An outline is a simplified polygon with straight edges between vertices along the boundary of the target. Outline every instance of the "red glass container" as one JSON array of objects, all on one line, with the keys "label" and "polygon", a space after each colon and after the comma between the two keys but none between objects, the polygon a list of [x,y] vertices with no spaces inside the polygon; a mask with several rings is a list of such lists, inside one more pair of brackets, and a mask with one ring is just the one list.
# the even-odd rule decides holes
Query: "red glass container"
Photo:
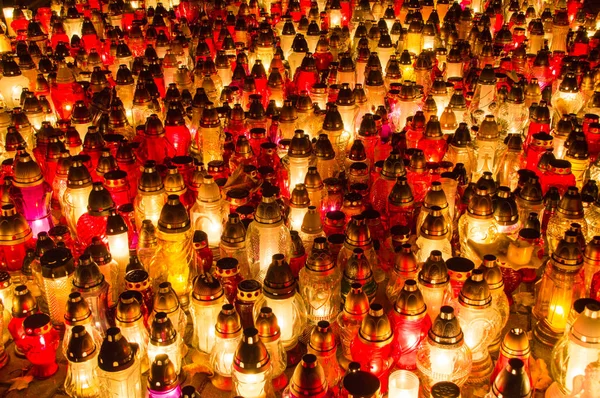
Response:
[{"label": "red glass container", "polygon": [[229,303],[234,303],[238,293],[238,285],[243,279],[243,278],[239,271],[238,260],[231,257],[220,258],[216,263],[215,276],[219,281],[225,292],[225,295]]},{"label": "red glass container", "polygon": [[60,340],[59,332],[53,328],[49,315],[41,313],[29,315],[24,321],[23,325],[25,332],[25,337],[21,340],[22,344],[21,348],[27,358],[33,365],[32,372],[35,378],[40,379],[46,379],[54,375],[58,370],[58,365],[56,361],[56,355]]}]

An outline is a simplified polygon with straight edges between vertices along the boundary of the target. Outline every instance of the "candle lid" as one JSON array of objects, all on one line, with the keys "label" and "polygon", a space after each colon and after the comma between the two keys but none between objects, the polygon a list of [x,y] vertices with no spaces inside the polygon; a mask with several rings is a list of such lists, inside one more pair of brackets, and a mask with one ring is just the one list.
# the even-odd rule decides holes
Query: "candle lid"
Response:
[{"label": "candle lid", "polygon": [[383,167],[380,173],[382,177],[389,179],[396,179],[406,175],[406,171],[404,166],[404,162],[399,152],[393,150],[384,162]]},{"label": "candle lid", "polygon": [[254,219],[257,222],[261,224],[276,224],[282,220],[281,212],[279,204],[276,199],[276,193],[272,190],[263,191],[263,195],[261,203],[257,207]]},{"label": "candle lid", "polygon": [[511,358],[508,362],[507,366],[500,372],[493,383],[491,390],[492,394],[496,397],[529,398],[533,396],[533,389],[530,383],[530,379],[528,374],[524,367],[525,365],[521,359],[515,358]]},{"label": "candle lid", "polygon": [[275,315],[270,307],[261,307],[259,315],[255,322],[255,326],[258,331],[259,337],[264,343],[276,341],[280,336],[280,328],[278,324],[276,315]]},{"label": "candle lid", "polygon": [[117,323],[132,323],[138,321],[142,316],[142,311],[140,303],[142,302],[142,298],[140,293],[135,291],[126,291],[120,294],[116,310],[116,317]]},{"label": "candle lid", "polygon": [[413,251],[411,243],[405,243],[395,248],[394,269],[399,273],[404,273],[415,272],[418,268],[418,264],[416,256]]},{"label": "candle lid", "polygon": [[334,333],[329,322],[327,321],[319,321],[316,326],[312,331],[310,336],[309,345],[314,351],[322,354],[326,354],[334,352],[337,346]]},{"label": "candle lid", "polygon": [[370,306],[368,314],[366,315],[361,324],[358,335],[359,339],[364,343],[369,345],[372,344],[379,347],[389,344],[392,340],[393,336],[393,331],[391,325],[387,316],[384,312],[381,304],[375,303]]},{"label": "candle lid", "polygon": [[125,370],[132,366],[136,360],[135,354],[137,350],[137,345],[131,344],[123,337],[119,328],[115,327],[112,327],[107,330],[105,338],[100,348],[98,363],[100,369],[107,372],[117,372]]},{"label": "candle lid", "polygon": [[432,250],[418,275],[418,282],[428,287],[435,287],[435,285],[443,285],[449,282],[449,278],[448,269],[446,264],[442,257],[441,252],[437,250]]},{"label": "candle lid", "polygon": [[361,285],[357,282],[351,284],[350,291],[348,294],[344,303],[344,312],[348,314],[359,318],[363,318],[368,313],[370,305],[368,297],[363,290]]},{"label": "candle lid", "polygon": [[175,343],[177,339],[177,332],[166,312],[157,312],[154,316],[150,329],[150,341],[153,345],[162,346],[167,346]]},{"label": "candle lid", "polygon": [[168,391],[173,389],[179,385],[179,378],[176,371],[174,363],[169,358],[167,354],[158,354],[151,363],[148,379],[148,389],[154,391]]},{"label": "candle lid", "polygon": [[441,306],[440,313],[433,322],[428,334],[428,340],[430,344],[447,348],[457,347],[463,344],[463,333],[459,322],[454,313],[454,309],[450,306]]},{"label": "candle lid", "polygon": [[238,288],[237,292],[236,301],[250,302],[254,302],[258,300],[262,295],[262,285],[257,281],[253,279],[245,279],[238,284]]},{"label": "candle lid", "polygon": [[189,215],[185,207],[181,202],[178,195],[169,195],[167,201],[163,207],[158,222],[158,231],[166,233],[180,233],[188,231],[191,226]]},{"label": "candle lid", "polygon": [[426,314],[427,307],[422,294],[418,287],[417,282],[412,279],[407,279],[394,304],[394,311],[404,319],[409,320],[415,320],[423,318]]},{"label": "candle lid", "polygon": [[82,324],[87,321],[91,319],[92,313],[90,306],[87,302],[82,296],[80,292],[73,292],[69,294],[67,302],[64,317],[66,325],[75,325]]},{"label": "candle lid", "polygon": [[241,340],[235,352],[233,364],[233,368],[238,372],[245,374],[255,374],[264,372],[266,368],[270,367],[270,356],[263,342],[262,342],[257,329],[253,327],[244,329]]},{"label": "candle lid", "polygon": [[[202,274],[195,277],[192,292],[192,299],[200,305],[205,305],[210,304],[220,299],[225,294],[222,286],[218,279],[213,277],[209,274]],[[228,259],[227,258],[219,260],[223,266],[222,260]],[[230,259],[237,261],[235,259]]]},{"label": "candle lid", "polygon": [[170,282],[163,282],[159,284],[158,292],[155,295],[153,303],[153,308],[155,312],[165,312],[168,314],[172,313],[178,310],[180,305],[179,300],[177,296],[172,287]]},{"label": "candle lid", "polygon": [[105,265],[112,261],[112,257],[106,245],[102,241],[100,237],[92,237],[92,243],[86,248],[85,253],[89,253],[94,261],[99,265]]},{"label": "candle lid", "polygon": [[22,152],[16,155],[14,166],[13,164],[14,174],[13,184],[17,187],[29,187],[41,184],[44,180],[41,169],[37,162],[35,162],[27,152]]},{"label": "candle lid", "polygon": [[301,362],[298,364],[291,378],[289,387],[293,395],[298,397],[307,396],[318,398],[322,398],[328,396],[328,390],[327,381],[324,370],[318,361],[316,356],[312,354],[305,354],[302,358]]},{"label": "candle lid", "polygon": [[34,314],[38,310],[37,302],[29,290],[26,285],[17,285],[14,290],[14,294],[12,300],[12,318],[25,318],[30,315]]},{"label": "candle lid", "polygon": [[569,333],[570,340],[575,341],[579,344],[586,347],[594,347],[600,345],[600,305],[596,303],[588,303],[586,306],[584,311],[574,322]]},{"label": "candle lid", "polygon": [[284,299],[292,297],[296,294],[296,287],[297,283],[290,266],[285,259],[284,254],[276,254],[272,256],[272,261],[267,270],[264,280],[263,291],[266,297],[273,299]]},{"label": "candle lid", "polygon": [[369,372],[360,370],[359,369],[351,372],[349,371],[344,377],[342,381],[343,387],[348,393],[348,398],[374,398],[379,397],[380,393],[381,382],[376,376]]},{"label": "candle lid", "polygon": [[335,267],[335,262],[330,253],[326,238],[322,237],[319,237],[314,239],[313,247],[306,261],[306,268],[314,272],[318,272],[329,273],[329,271],[333,271]]},{"label": "candle lid", "polygon": [[509,358],[517,357],[524,358],[528,357],[531,351],[530,346],[529,339],[526,332],[522,329],[518,328],[513,328],[507,333],[503,339],[500,347],[502,355],[503,355]]},{"label": "candle lid", "polygon": [[74,261],[70,250],[64,247],[57,247],[48,250],[43,254],[40,260],[42,268],[42,276],[45,278],[56,279],[69,276],[74,272]]},{"label": "candle lid", "polygon": [[222,338],[231,338],[239,336],[242,332],[242,328],[240,319],[239,315],[232,304],[224,304],[220,312],[217,317],[215,328],[215,336]]},{"label": "candle lid", "polygon": [[82,325],[73,326],[67,348],[67,358],[69,362],[75,362],[77,363],[89,361],[91,359],[95,359],[96,345],[92,337]]}]

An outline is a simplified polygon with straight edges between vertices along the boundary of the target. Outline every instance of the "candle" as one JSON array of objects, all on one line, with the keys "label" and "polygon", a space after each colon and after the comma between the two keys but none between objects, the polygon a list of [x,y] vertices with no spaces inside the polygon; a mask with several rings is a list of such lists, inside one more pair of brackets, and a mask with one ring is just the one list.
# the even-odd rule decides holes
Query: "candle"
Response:
[{"label": "candle", "polygon": [[419,379],[414,373],[406,370],[398,370],[389,375],[389,387],[388,398],[417,398],[419,391]]}]

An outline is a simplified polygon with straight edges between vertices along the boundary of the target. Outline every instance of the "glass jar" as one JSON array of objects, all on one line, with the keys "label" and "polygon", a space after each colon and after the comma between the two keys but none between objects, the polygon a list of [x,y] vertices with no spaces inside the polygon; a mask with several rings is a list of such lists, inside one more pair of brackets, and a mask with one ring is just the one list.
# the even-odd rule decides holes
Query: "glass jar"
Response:
[{"label": "glass jar", "polygon": [[206,353],[210,353],[215,342],[215,331],[214,326],[217,320],[218,315],[222,307],[225,303],[225,293],[218,279],[214,278],[207,274],[199,275],[195,278],[192,293],[190,312],[194,325],[193,346]]},{"label": "glass jar", "polygon": [[75,326],[73,330],[67,346],[66,357],[68,362],[67,373],[64,384],[65,391],[69,396],[85,398],[89,398],[96,397],[100,382],[98,377],[97,364],[98,353],[97,344],[92,337],[83,326]]},{"label": "glass jar", "polygon": [[138,397],[142,394],[140,362],[136,355],[137,346],[129,343],[121,333],[119,328],[114,327],[108,330],[105,339],[100,348],[98,359],[98,374],[100,381],[100,387],[98,396],[102,398],[114,398],[123,396],[134,397]]}]

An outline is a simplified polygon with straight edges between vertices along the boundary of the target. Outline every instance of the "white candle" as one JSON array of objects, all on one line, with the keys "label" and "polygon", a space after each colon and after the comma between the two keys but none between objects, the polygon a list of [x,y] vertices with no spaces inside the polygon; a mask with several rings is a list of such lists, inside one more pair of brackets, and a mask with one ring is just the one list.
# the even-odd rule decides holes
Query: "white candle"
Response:
[{"label": "white candle", "polygon": [[418,398],[419,390],[419,379],[414,373],[406,370],[398,370],[389,375],[389,387],[388,398]]}]

